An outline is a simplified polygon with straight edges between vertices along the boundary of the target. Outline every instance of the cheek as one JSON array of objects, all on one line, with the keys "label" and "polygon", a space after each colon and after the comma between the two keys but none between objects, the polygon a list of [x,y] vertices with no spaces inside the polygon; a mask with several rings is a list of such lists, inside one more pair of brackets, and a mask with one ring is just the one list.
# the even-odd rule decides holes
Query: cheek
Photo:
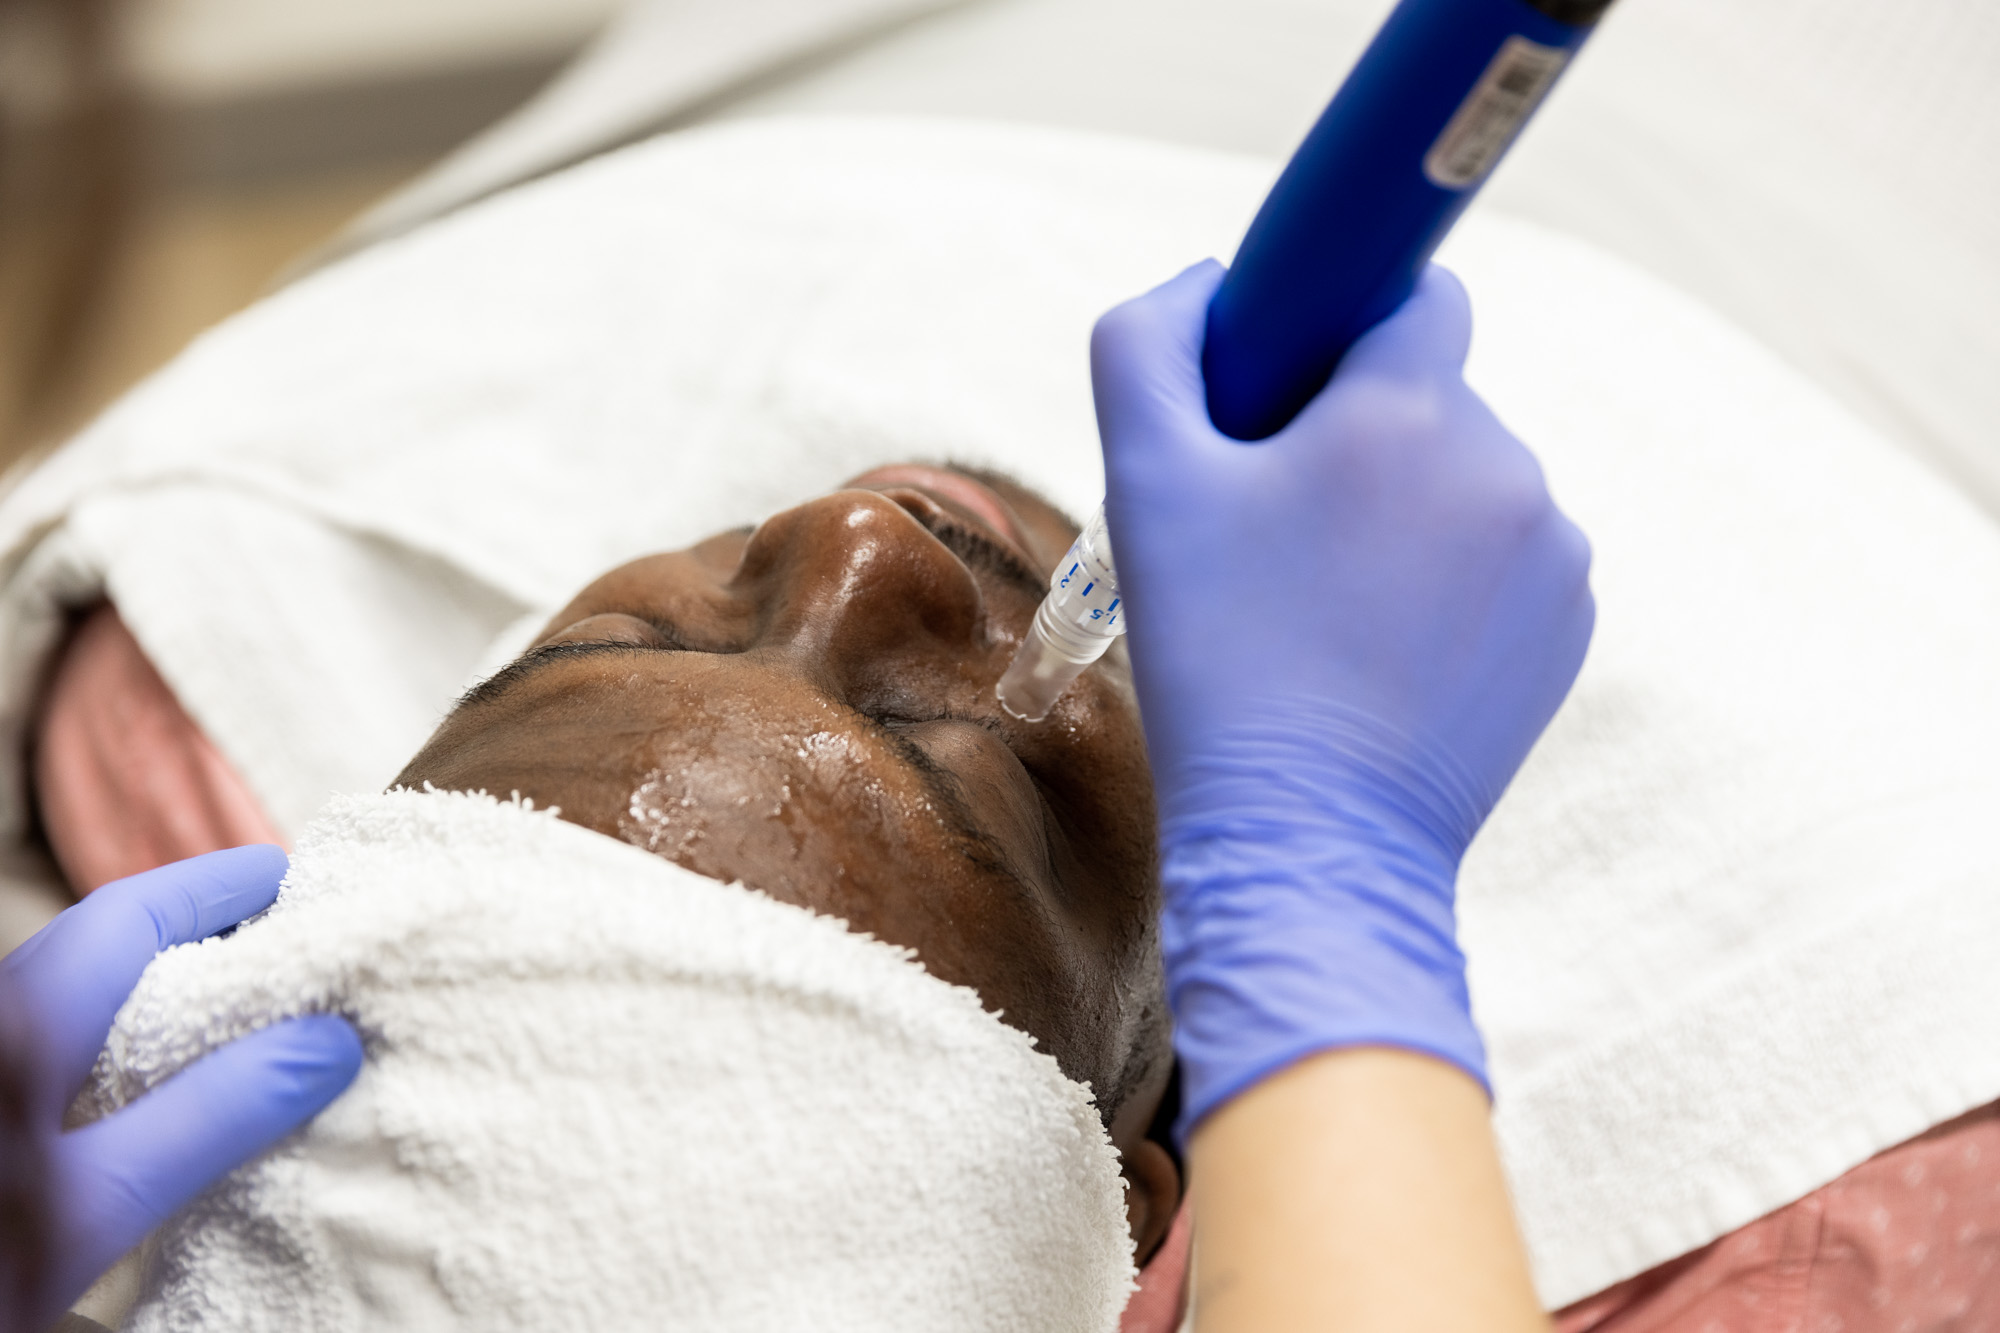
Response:
[{"label": "cheek", "polygon": [[855,915],[857,891],[882,866],[908,867],[923,861],[924,830],[936,827],[937,817],[923,798],[897,790],[881,778],[884,761],[852,736],[828,730],[743,739],[715,733],[684,735],[661,751],[618,815],[618,831],[622,839],[712,878],[744,883],[780,899],[845,916]]},{"label": "cheek", "polygon": [[713,876],[719,860],[733,863],[788,860],[796,857],[796,845],[786,834],[784,818],[794,798],[789,783],[726,756],[707,754],[670,759],[650,771],[630,796],[617,826],[624,840]]}]

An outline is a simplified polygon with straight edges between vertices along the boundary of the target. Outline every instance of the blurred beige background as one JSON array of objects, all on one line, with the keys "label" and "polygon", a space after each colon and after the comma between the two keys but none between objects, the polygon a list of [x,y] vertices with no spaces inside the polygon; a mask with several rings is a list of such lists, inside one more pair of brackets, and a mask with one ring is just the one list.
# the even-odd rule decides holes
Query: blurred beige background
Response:
[{"label": "blurred beige background", "polygon": [[[326,239],[361,209],[527,99],[594,34],[617,0],[348,0],[326,5],[294,0],[127,0],[119,48],[127,86],[137,101],[136,180],[121,246],[82,348],[53,403],[0,443],[0,465],[69,431],[211,324],[253,300],[298,256]],[[31,246],[18,265],[38,262]]]}]

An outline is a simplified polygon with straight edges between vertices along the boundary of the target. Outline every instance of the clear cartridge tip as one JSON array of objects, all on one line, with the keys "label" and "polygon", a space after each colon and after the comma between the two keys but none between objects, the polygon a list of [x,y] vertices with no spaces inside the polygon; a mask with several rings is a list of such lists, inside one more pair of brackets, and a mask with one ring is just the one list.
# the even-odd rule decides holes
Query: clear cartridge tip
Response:
[{"label": "clear cartridge tip", "polygon": [[1021,720],[1035,722],[1045,718],[1057,699],[1089,665],[1099,659],[1125,627],[1104,513],[1101,505],[1051,577],[1051,590],[1039,606],[1017,655],[998,683],[996,693],[1004,711]]}]

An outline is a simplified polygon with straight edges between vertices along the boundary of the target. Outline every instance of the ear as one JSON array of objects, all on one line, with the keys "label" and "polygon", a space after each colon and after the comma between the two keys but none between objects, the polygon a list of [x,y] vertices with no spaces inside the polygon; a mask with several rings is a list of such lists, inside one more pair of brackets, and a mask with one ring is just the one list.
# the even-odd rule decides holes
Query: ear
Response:
[{"label": "ear", "polygon": [[1121,1154],[1128,1220],[1137,1264],[1143,1267],[1166,1237],[1179,1206],[1182,1192],[1181,1173],[1173,1158],[1161,1144],[1150,1138],[1140,1138]]}]

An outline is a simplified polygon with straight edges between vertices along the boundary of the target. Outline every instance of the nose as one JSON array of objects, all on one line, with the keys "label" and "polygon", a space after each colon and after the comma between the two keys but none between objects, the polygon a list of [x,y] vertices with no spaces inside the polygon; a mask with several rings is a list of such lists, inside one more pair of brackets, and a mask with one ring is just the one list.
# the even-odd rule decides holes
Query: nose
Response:
[{"label": "nose", "polygon": [[815,674],[832,674],[837,685],[859,673],[876,674],[892,663],[928,653],[962,654],[984,642],[984,603],[979,585],[963,561],[933,535],[930,526],[944,516],[934,502],[914,492],[843,490],[776,515],[760,526],[745,548],[736,581],[758,601],[761,647],[787,649]]}]

